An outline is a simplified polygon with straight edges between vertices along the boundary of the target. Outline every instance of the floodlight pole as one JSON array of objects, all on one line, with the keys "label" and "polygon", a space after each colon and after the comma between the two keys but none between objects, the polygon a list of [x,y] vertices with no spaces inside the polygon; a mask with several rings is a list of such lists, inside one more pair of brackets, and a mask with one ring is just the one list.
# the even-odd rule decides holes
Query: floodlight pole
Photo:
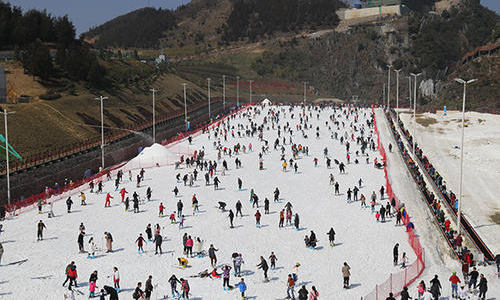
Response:
[{"label": "floodlight pole", "polygon": [[455,80],[456,81],[463,85],[463,97],[462,120],[462,124],[461,143],[461,147],[460,170],[460,174],[459,195],[458,199],[457,220],[457,234],[460,235],[461,229],[461,213],[462,197],[463,175],[463,165],[464,143],[464,139],[465,117],[465,108],[466,92],[466,88],[468,84],[474,83],[478,79],[473,79],[466,81],[457,77]]},{"label": "floodlight pole", "polygon": [[237,102],[237,106],[239,109],[239,81],[240,77],[238,76],[236,76],[237,80],[237,99],[236,97]]},{"label": "floodlight pole", "polygon": [[226,99],[225,83],[225,81],[226,75],[223,75],[223,110],[225,113]]},{"label": "floodlight pole", "polygon": [[249,89],[250,97],[249,101],[251,105],[252,102],[252,86],[253,80],[249,80],[250,85]]},{"label": "floodlight pole", "polygon": [[[399,107],[399,72],[402,70],[400,69],[396,70],[395,71],[397,75],[396,80],[397,81],[396,88],[396,105],[396,109],[400,108]],[[396,110],[397,121],[399,121],[399,115],[397,111]]]},{"label": "floodlight pole", "polygon": [[5,143],[6,161],[6,165],[7,185],[7,195],[8,205],[10,206],[11,201],[10,188],[10,174],[9,157],[9,153],[8,132],[8,127],[7,116],[10,114],[15,114],[15,112],[7,112],[7,111],[6,107],[2,112],[4,116],[5,136]]},{"label": "floodlight pole", "polygon": [[208,121],[210,122],[211,115],[211,111],[210,106],[211,102],[210,85],[211,79],[209,78],[207,78],[208,90]]},{"label": "floodlight pole", "polygon": [[101,165],[103,171],[105,167],[104,156],[104,131],[103,112],[103,100],[107,100],[109,98],[107,97],[100,96],[99,98],[94,98],[99,101],[100,101],[100,105],[101,123]]},{"label": "floodlight pole", "polygon": [[153,107],[152,118],[153,123],[152,128],[152,135],[153,143],[155,143],[155,132],[156,134],[155,127],[155,94],[158,90],[154,89],[150,89],[151,92],[152,90],[153,98],[153,104],[152,109]]},{"label": "floodlight pole", "polygon": [[413,100],[414,104],[413,125],[413,153],[415,156],[416,159],[415,149],[416,151],[416,113],[417,93],[417,77],[421,75],[422,75],[422,73],[414,74],[415,73],[410,73],[411,76],[414,76],[415,83],[414,84],[414,96]]},{"label": "floodlight pole", "polygon": [[187,99],[186,92],[186,87],[187,83],[183,83],[184,97],[185,114],[185,118],[186,132],[188,131],[188,125],[187,108],[187,102],[186,97]]}]

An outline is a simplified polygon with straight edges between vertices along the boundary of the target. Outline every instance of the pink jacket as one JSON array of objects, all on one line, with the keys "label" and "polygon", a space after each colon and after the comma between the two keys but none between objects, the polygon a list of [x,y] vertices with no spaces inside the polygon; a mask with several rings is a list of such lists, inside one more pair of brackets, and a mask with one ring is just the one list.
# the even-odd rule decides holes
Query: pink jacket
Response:
[{"label": "pink jacket", "polygon": [[318,300],[319,294],[318,292],[310,291],[309,298],[309,300]]},{"label": "pink jacket", "polygon": [[192,247],[193,245],[193,240],[191,239],[187,239],[186,244],[186,246]]}]

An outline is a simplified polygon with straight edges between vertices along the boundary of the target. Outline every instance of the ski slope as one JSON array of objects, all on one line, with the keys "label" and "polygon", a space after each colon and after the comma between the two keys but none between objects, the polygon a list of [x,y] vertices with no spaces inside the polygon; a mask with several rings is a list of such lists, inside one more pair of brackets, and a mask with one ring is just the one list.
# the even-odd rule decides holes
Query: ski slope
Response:
[{"label": "ski slope", "polygon": [[[177,268],[176,258],[183,256],[182,236],[185,232],[204,241],[205,251],[212,243],[217,249],[218,264],[232,265],[231,254],[235,252],[242,253],[245,264],[241,267],[248,289],[246,294],[249,299],[277,299],[286,297],[286,280],[294,264],[300,263],[296,292],[304,284],[309,291],[314,284],[322,299],[358,299],[374,289],[376,284],[386,280],[390,273],[401,271],[400,266],[392,266],[392,247],[398,242],[400,256],[404,251],[409,257],[409,264],[415,260],[403,227],[395,227],[393,218],[385,223],[377,223],[369,208],[361,209],[360,202],[346,203],[346,190],[355,186],[360,178],[364,181],[359,193],[366,195],[368,207],[372,190],[377,192],[385,182],[383,170],[374,168],[372,162],[378,153],[367,149],[371,164],[366,164],[364,157],[357,157],[355,151],[361,147],[349,138],[353,132],[355,138],[360,134],[360,126],[365,126],[365,136],[374,134],[372,130],[366,128],[366,120],[370,117],[371,109],[360,110],[358,124],[353,123],[354,114],[349,114],[349,120],[340,110],[308,108],[307,113],[311,127],[305,131],[307,139],[297,129],[301,109],[283,106],[257,107],[240,112],[228,121],[235,131],[234,139],[228,132],[227,141],[220,137],[216,139],[213,132],[195,137],[190,146],[186,140],[181,143],[187,149],[196,150],[205,149],[205,159],[217,161],[217,151],[212,143],[220,141],[221,145],[231,148],[238,143],[247,147],[251,143],[254,151],[236,155],[242,161],[242,168],[236,169],[233,157],[223,156],[218,162],[217,175],[221,181],[220,190],[214,190],[213,185],[205,186],[204,171],[200,172],[194,186],[190,187],[176,181],[175,175],[190,173],[194,170],[183,165],[177,171],[173,165],[147,168],[144,181],[138,189],[135,182],[129,182],[127,172],[120,187],[125,187],[130,197],[135,190],[143,200],[149,186],[152,190],[152,200],[140,206],[140,213],[126,212],[112,180],[105,182],[103,194],[86,193],[88,205],[80,206],[80,199],[74,195],[72,212],[67,214],[64,200],[54,203],[55,218],[48,218],[46,213],[40,215],[35,211],[29,211],[3,223],[1,238],[5,251],[0,269],[0,297],[7,299],[62,299],[66,289],[61,286],[65,278],[64,269],[69,262],[75,261],[79,275],[77,299],[86,299],[88,295],[88,278],[95,269],[99,274],[97,286],[112,285],[112,269],[115,265],[120,270],[122,292],[119,299],[130,299],[138,281],[144,282],[152,274],[155,287],[152,299],[162,299],[164,295],[170,295],[170,287],[167,281],[172,274],[189,280],[191,288],[190,299],[241,299],[239,290],[222,291],[222,279],[189,278],[206,269],[211,270],[209,258],[188,258],[190,267],[186,269]],[[277,125],[281,126],[281,135],[286,137],[285,156],[288,161],[292,157],[288,133],[283,133],[283,126],[288,122],[293,130],[292,141],[309,147],[309,156],[299,154],[297,174],[292,169],[282,172],[281,151],[273,150],[273,143],[277,136]],[[114,236],[113,253],[98,252],[95,259],[87,259],[87,255],[78,253],[77,238],[81,221],[86,227],[85,249],[88,249],[88,240],[92,235],[100,248],[105,248],[103,234],[106,230]],[[155,256],[153,243],[145,244],[145,254],[138,254],[135,241],[150,222],[154,226],[160,223],[164,254]],[[258,170],[259,152],[264,143],[258,139],[258,135],[237,137],[238,124],[246,126],[253,122],[260,126],[266,116],[268,123],[264,125],[263,138],[269,142],[269,152],[263,155],[264,170]],[[158,216],[158,208],[161,202],[166,206],[166,216],[175,210],[178,199],[183,201],[186,218],[183,229]],[[278,228],[279,212],[288,201],[293,204],[293,212],[300,215],[300,232],[291,227]],[[229,228],[228,214],[217,209],[217,201],[224,201],[233,212],[238,199],[243,203],[243,218],[236,217],[233,230]],[[351,145],[351,163],[347,165],[345,145],[330,137],[337,128],[328,118],[334,114],[341,123],[338,129],[339,136],[347,132]],[[267,261],[272,250],[278,258],[276,270],[269,270],[270,282],[264,283],[262,270],[256,268],[262,255]],[[254,215],[256,211],[248,201],[252,187],[259,198],[262,228],[256,228]],[[343,290],[341,268],[344,261],[351,266],[351,289]],[[316,250],[305,248],[304,238],[313,229],[319,240]],[[47,227],[43,241],[36,242],[36,224],[42,219]],[[200,203],[200,213],[192,216],[191,199],[195,193]],[[332,226],[336,232],[336,245],[330,248],[326,234]],[[329,183],[330,172],[339,183],[341,195],[335,196],[333,187]],[[332,159],[332,168],[327,170],[323,151],[326,146]],[[279,122],[272,129],[270,111],[280,112]],[[346,163],[346,173],[341,175],[333,159]],[[273,203],[273,191],[277,186],[280,191],[280,203]],[[114,197],[109,208],[104,208],[106,191]],[[270,214],[264,214],[263,203],[266,196],[270,201]],[[222,176],[222,162],[225,158],[230,169]],[[237,189],[237,177],[243,180],[243,191]],[[18,265],[4,265],[27,258],[25,263]],[[176,185],[180,191],[179,197],[175,198],[172,191]],[[233,286],[239,279],[231,276],[230,282]],[[164,151],[149,151],[153,157]],[[319,167],[314,167],[314,157],[319,159]],[[359,164],[352,163],[356,157],[360,160]],[[388,199],[381,200],[377,201],[385,205]],[[321,135],[316,139],[316,127]],[[149,161],[148,157],[141,157],[141,161]],[[134,179],[139,170],[133,170]],[[356,132],[350,124],[358,126]]]}]

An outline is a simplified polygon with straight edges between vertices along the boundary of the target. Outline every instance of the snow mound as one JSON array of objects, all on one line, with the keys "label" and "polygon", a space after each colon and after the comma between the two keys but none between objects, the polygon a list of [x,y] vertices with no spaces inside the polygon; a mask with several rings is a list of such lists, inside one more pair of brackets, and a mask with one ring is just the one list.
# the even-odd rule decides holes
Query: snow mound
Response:
[{"label": "snow mound", "polygon": [[173,163],[178,160],[178,155],[173,152],[160,144],[155,143],[152,146],[144,148],[140,154],[128,162],[123,168],[125,170],[130,170],[144,168],[152,167],[157,165],[162,166],[168,165]]}]

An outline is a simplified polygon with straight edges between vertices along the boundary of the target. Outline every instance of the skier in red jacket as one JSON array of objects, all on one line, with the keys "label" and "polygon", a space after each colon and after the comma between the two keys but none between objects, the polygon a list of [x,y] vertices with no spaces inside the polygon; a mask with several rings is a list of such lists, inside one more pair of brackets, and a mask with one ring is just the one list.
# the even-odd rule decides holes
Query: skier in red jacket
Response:
[{"label": "skier in red jacket", "polygon": [[106,197],[105,206],[105,207],[109,207],[111,206],[110,203],[110,199],[113,199],[113,197],[108,193]]},{"label": "skier in red jacket", "polygon": [[125,189],[126,188],[122,188],[120,191],[121,196],[122,198],[122,202],[124,202],[125,194],[128,193]]}]

